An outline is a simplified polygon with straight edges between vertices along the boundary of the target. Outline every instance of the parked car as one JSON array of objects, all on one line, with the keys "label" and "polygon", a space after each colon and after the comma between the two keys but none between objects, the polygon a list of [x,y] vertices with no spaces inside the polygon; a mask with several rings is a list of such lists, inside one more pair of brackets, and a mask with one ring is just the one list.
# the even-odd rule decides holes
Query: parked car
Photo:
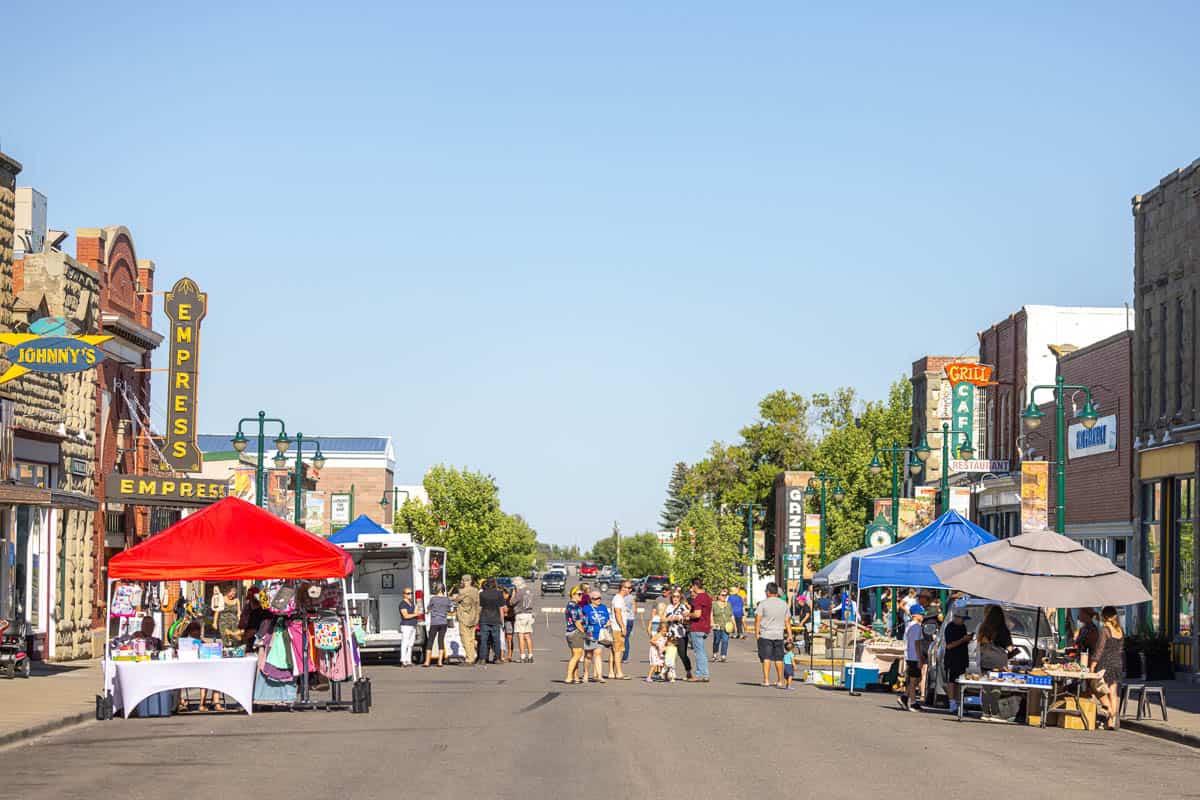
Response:
[{"label": "parked car", "polygon": [[615,567],[611,565],[605,565],[599,568],[598,577],[602,579],[611,577],[615,571]]},{"label": "parked car", "polygon": [[593,578],[597,577],[599,568],[594,562],[585,562],[580,563],[578,575],[582,578]]},{"label": "parked car", "polygon": [[615,591],[625,579],[620,573],[614,570],[609,573],[607,577],[602,574],[599,580],[599,587],[601,592],[607,592],[611,589]]},{"label": "parked car", "polygon": [[[976,634],[983,619],[985,609],[991,605],[998,605],[1002,609],[1013,640],[1013,645],[1019,652],[1010,659],[1012,665],[1031,665],[1035,624],[1038,609],[1001,603],[979,598],[969,598],[955,603],[964,605],[969,617],[965,625],[969,634]],[[947,696],[946,677],[943,667],[945,650],[945,630],[952,618],[949,614],[946,620],[939,626],[930,646],[927,678],[926,697],[937,698],[931,705],[944,703]],[[1038,649],[1043,653],[1056,647],[1057,641],[1055,633],[1043,617],[1040,626]],[[968,673],[980,673],[977,641],[973,638],[968,644]]]},{"label": "parked car", "polygon": [[669,576],[663,575],[654,575],[645,577],[638,591],[637,598],[640,601],[655,599],[661,596],[670,584],[670,580]]},{"label": "parked car", "polygon": [[547,570],[549,572],[557,571],[561,572],[566,573],[566,568],[564,563],[560,562],[553,562],[548,565]]},{"label": "parked car", "polygon": [[540,594],[544,596],[548,594],[556,594],[560,596],[565,596],[566,592],[566,572],[559,570],[546,572],[542,577],[540,585]]},{"label": "parked car", "polygon": [[539,578],[539,574],[536,568],[531,568],[528,572],[526,576],[526,581],[535,581]]}]

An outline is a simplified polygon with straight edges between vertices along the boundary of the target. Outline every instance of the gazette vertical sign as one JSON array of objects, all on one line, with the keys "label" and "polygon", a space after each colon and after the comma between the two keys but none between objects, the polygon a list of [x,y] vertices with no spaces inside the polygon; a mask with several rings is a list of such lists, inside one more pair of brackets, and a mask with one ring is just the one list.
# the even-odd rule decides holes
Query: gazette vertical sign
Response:
[{"label": "gazette vertical sign", "polygon": [[165,296],[165,312],[171,323],[170,338],[170,362],[168,384],[167,428],[163,453],[166,461],[174,470],[182,472],[199,472],[202,467],[202,456],[196,441],[196,406],[200,325],[207,312],[207,294],[200,291],[196,283],[187,277],[179,280]]}]

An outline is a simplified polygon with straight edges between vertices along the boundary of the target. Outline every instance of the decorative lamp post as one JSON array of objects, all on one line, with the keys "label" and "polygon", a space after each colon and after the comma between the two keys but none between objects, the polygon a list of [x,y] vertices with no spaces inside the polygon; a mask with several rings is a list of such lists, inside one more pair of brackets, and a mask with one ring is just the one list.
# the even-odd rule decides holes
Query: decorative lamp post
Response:
[{"label": "decorative lamp post", "polygon": [[[303,452],[305,439],[302,433],[298,433],[295,439],[297,447],[295,455],[294,476],[295,491],[294,512],[294,524],[300,527],[304,527],[302,521],[304,488],[302,483],[303,475]],[[320,448],[319,441],[310,437],[307,441],[312,442],[315,446],[316,450],[312,460],[313,467],[318,470],[323,468],[326,460]],[[286,464],[286,459],[281,451],[275,459],[276,467],[283,468]]]},{"label": "decorative lamp post", "polygon": [[[891,446],[886,448],[876,448],[872,460],[868,466],[872,474],[878,474],[884,469],[879,457],[883,453],[889,453],[892,473],[891,488],[891,531],[893,544],[899,541],[898,529],[900,474],[901,457],[907,452],[908,456],[907,464],[910,474],[915,477],[924,467],[917,448],[905,447],[894,441]],[[890,631],[894,631],[896,622],[896,601],[897,587],[892,587],[892,600],[890,610]],[[875,594],[875,620],[881,619],[881,590],[876,589]]]},{"label": "decorative lamp post", "polygon": [[[957,446],[957,454],[966,459],[972,458],[974,454],[970,431],[954,428],[948,423],[943,423],[940,433],[942,440],[942,457],[940,483],[941,503],[940,514],[944,514],[949,508],[949,465],[952,437],[963,436],[963,442]],[[926,434],[919,446],[914,449],[919,460],[923,463],[927,462],[931,451]],[[935,436],[940,432],[934,431]]]},{"label": "decorative lamp post", "polygon": [[255,499],[256,505],[260,507],[264,506],[264,467],[265,445],[265,427],[267,423],[275,423],[279,425],[280,430],[274,441],[280,458],[286,452],[291,444],[286,432],[286,425],[283,420],[276,418],[267,418],[265,411],[259,411],[257,417],[239,419],[236,435],[231,439],[234,450],[240,454],[247,448],[248,441],[242,430],[242,426],[247,423],[257,423],[257,449]]},{"label": "decorative lamp post", "polygon": [[762,522],[765,518],[766,506],[756,503],[740,503],[736,505],[736,512],[744,517],[746,525],[746,549],[749,553],[751,563],[748,569],[746,585],[747,589],[747,603],[748,607],[753,607],[753,574],[754,566],[753,562],[754,554],[753,523],[757,521]]},{"label": "decorative lamp post", "polygon": [[825,568],[826,538],[827,524],[826,520],[827,502],[827,487],[829,483],[834,483],[834,488],[832,494],[834,500],[841,501],[845,494],[840,484],[840,478],[822,473],[810,478],[805,492],[807,496],[815,498],[819,496],[820,524],[820,536],[819,553],[820,569]]},{"label": "decorative lamp post", "polygon": [[394,486],[391,490],[386,490],[380,500],[379,505],[386,510],[390,504],[393,508],[392,517],[392,528],[393,532],[397,532],[397,525],[395,519],[400,507],[398,495],[402,493],[405,495],[405,503],[410,499],[410,494],[408,490],[402,489]]}]

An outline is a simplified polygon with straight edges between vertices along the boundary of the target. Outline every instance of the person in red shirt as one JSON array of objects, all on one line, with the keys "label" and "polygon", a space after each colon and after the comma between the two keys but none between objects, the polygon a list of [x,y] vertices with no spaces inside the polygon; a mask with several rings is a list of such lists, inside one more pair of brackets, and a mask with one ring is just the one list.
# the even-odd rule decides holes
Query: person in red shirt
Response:
[{"label": "person in red shirt", "polygon": [[697,576],[691,580],[691,594],[692,594],[689,630],[689,643],[694,655],[694,677],[688,677],[689,682],[709,682],[709,659],[707,647],[707,640],[711,631],[712,600],[703,587],[703,580]]}]

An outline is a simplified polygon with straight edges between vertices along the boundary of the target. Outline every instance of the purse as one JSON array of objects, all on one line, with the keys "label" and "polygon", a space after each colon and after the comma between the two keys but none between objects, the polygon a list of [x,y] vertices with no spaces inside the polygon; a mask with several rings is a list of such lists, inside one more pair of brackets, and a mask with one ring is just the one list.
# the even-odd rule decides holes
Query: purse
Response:
[{"label": "purse", "polygon": [[600,630],[598,641],[604,645],[611,645],[613,642],[613,637],[611,629],[606,626]]},{"label": "purse", "polygon": [[724,626],[724,630],[726,634],[733,634],[735,630],[734,624],[732,620],[727,620]]}]

